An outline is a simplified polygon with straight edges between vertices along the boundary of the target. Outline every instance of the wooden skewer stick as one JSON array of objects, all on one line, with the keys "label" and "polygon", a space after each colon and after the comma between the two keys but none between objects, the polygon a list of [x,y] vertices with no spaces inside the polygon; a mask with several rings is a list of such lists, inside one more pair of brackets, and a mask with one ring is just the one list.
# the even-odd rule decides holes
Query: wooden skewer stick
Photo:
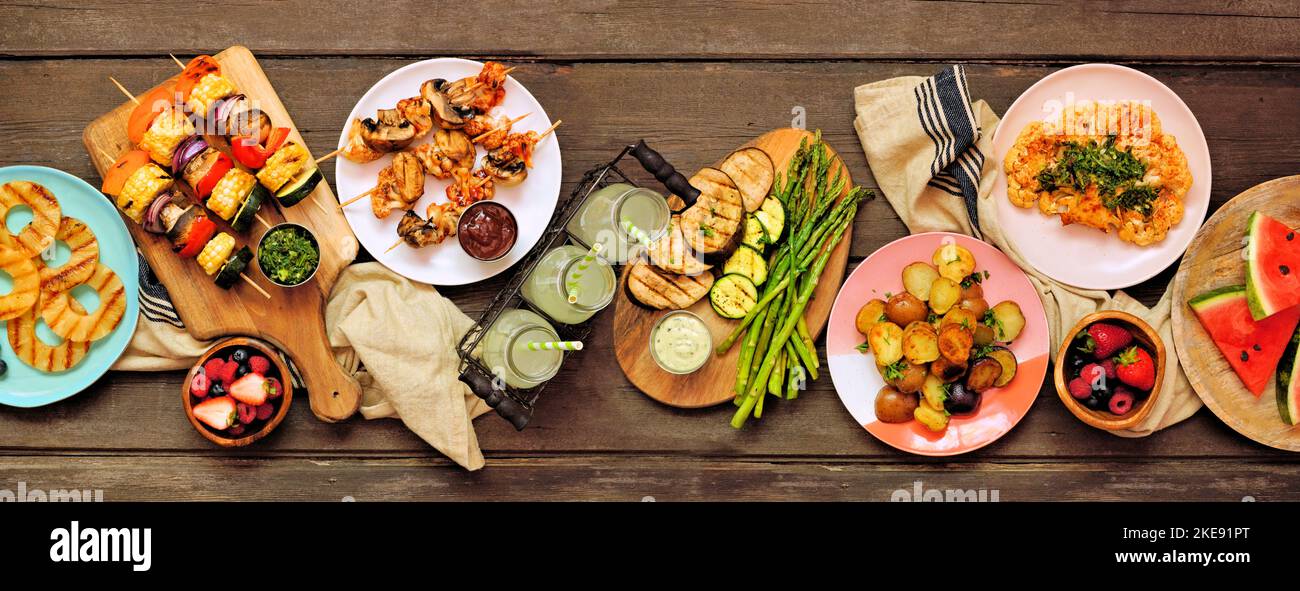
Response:
[{"label": "wooden skewer stick", "polygon": [[502,72],[503,76],[507,76],[512,72],[518,69],[518,66],[514,66],[507,69]]},{"label": "wooden skewer stick", "polygon": [[370,195],[380,187],[376,186],[368,191],[339,204],[338,209],[342,209],[345,207]]},{"label": "wooden skewer stick", "polygon": [[385,254],[395,249],[399,246],[404,242],[404,238],[399,238],[399,240],[391,246],[385,251]]},{"label": "wooden skewer stick", "polygon": [[185,66],[185,64],[180,61],[174,54],[169,53],[169,55],[178,66],[183,70],[184,70]]},{"label": "wooden skewer stick", "polygon": [[140,101],[130,92],[118,81],[113,77],[109,76],[110,81],[127,97],[131,100],[134,104],[139,105]]},{"label": "wooden skewer stick", "polygon": [[539,141],[543,139],[548,135],[549,135],[557,128],[562,124],[563,120],[557,120],[553,125],[539,135],[538,140]]},{"label": "wooden skewer stick", "polygon": [[240,277],[268,300],[271,299],[271,295],[255,282],[246,275],[241,272]]},{"label": "wooden skewer stick", "polygon": [[487,132],[481,134],[471,139],[472,142],[477,142],[482,139],[499,132],[510,129],[515,124],[521,120],[529,116],[530,112],[514,119],[509,119],[495,128]]},{"label": "wooden skewer stick", "polygon": [[260,214],[255,214],[255,218],[268,230],[272,227]]},{"label": "wooden skewer stick", "polygon": [[315,164],[319,164],[336,156],[340,154],[345,148],[339,148],[315,160]]}]

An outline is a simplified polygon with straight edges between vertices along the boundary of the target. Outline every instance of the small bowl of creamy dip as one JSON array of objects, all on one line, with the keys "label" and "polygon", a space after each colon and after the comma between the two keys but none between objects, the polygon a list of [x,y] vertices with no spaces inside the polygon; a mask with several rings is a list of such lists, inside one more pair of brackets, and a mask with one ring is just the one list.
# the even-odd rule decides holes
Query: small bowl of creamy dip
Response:
[{"label": "small bowl of creamy dip", "polygon": [[681,375],[695,372],[707,362],[712,354],[713,345],[711,334],[707,326],[696,314],[686,310],[678,310],[669,313],[660,318],[653,327],[650,334],[650,349],[653,358],[660,368],[670,373]]}]

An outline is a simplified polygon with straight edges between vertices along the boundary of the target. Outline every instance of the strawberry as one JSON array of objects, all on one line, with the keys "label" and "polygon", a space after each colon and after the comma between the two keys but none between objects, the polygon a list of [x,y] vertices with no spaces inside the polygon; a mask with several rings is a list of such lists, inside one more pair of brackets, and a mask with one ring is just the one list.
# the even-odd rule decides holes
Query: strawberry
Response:
[{"label": "strawberry", "polygon": [[1132,334],[1126,329],[1117,325],[1099,322],[1091,325],[1087,330],[1089,341],[1092,345],[1092,351],[1097,359],[1107,359],[1131,343],[1133,339]]},{"label": "strawberry", "polygon": [[210,379],[215,380],[220,375],[225,362],[219,358],[214,357],[205,363],[203,367],[204,372]]},{"label": "strawberry", "polygon": [[209,392],[210,382],[208,376],[204,373],[200,372],[195,374],[190,383],[190,392],[194,397],[203,398],[207,396]]},{"label": "strawberry", "polygon": [[252,423],[256,418],[256,409],[257,407],[240,402],[237,405],[237,411],[238,423],[246,425]]},{"label": "strawberry", "polygon": [[230,395],[239,401],[251,406],[255,407],[266,402],[269,393],[268,382],[263,376],[253,373],[249,373],[240,378],[230,385],[229,390]]},{"label": "strawberry", "polygon": [[1071,396],[1078,400],[1086,400],[1092,395],[1092,388],[1089,382],[1081,377],[1074,379],[1067,385]]},{"label": "strawberry", "polygon": [[1135,346],[1127,349],[1114,358],[1117,365],[1116,372],[1120,381],[1140,390],[1147,391],[1151,390],[1155,384],[1155,365],[1150,355],[1143,349]]},{"label": "strawberry", "polygon": [[236,416],[236,402],[229,397],[222,396],[206,400],[193,407],[193,415],[201,422],[217,430],[225,430],[234,424]]},{"label": "strawberry", "polygon": [[275,410],[274,405],[268,402],[256,407],[256,418],[259,420],[267,420],[274,414]]},{"label": "strawberry", "polygon": [[255,373],[265,377],[271,366],[270,362],[267,358],[259,356],[253,356],[248,360],[248,364],[252,373]]}]

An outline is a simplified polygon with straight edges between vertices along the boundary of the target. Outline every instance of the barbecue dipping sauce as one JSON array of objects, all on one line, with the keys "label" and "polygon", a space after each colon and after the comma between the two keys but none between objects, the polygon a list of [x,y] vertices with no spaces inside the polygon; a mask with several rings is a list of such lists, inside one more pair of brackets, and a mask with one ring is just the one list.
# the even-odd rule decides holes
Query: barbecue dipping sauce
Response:
[{"label": "barbecue dipping sauce", "polygon": [[517,238],[517,224],[513,215],[505,206],[492,202],[485,201],[475,204],[465,211],[458,224],[458,235],[462,248],[471,256],[480,260],[489,261],[501,258],[513,247]]}]

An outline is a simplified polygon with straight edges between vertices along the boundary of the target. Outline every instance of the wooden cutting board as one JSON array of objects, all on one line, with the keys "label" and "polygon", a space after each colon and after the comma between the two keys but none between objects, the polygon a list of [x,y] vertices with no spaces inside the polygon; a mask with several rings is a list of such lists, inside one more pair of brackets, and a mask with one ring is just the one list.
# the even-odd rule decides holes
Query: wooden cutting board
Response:
[{"label": "wooden cutting board", "polygon": [[1241,255],[1247,220],[1254,211],[1260,211],[1291,227],[1300,227],[1300,176],[1289,176],[1258,185],[1231,199],[1205,223],[1187,250],[1173,282],[1173,334],[1178,358],[1194,389],[1207,406],[1230,427],[1249,438],[1270,447],[1300,452],[1300,428],[1284,424],[1279,416],[1274,380],[1258,399],[1240,381],[1187,304],[1189,299],[1212,289],[1245,283],[1245,263]]},{"label": "wooden cutting board", "polygon": [[[316,416],[331,423],[353,415],[360,405],[360,387],[334,360],[323,323],[323,306],[342,269],[354,260],[358,246],[341,212],[333,205],[338,202],[326,182],[320,183],[311,197],[288,209],[273,202],[263,206],[259,214],[272,225],[288,220],[312,229],[321,246],[321,264],[312,282],[292,288],[279,288],[262,276],[255,259],[244,273],[271,294],[269,301],[242,280],[229,290],[219,289],[194,261],[175,256],[166,237],[148,233],[127,218],[127,224],[141,252],[169,292],[175,306],[189,333],[202,340],[234,335],[254,336],[271,342],[292,356],[308,390],[311,407]],[[222,73],[272,118],[273,125],[291,128],[290,139],[306,145],[257,61],[247,47],[234,46],[214,56],[222,66]],[[114,161],[104,153],[117,156],[132,148],[126,134],[126,124],[135,103],[126,102],[95,120],[84,130],[83,139],[90,156],[101,175]],[[227,224],[215,216],[210,216],[221,228],[254,250],[266,228],[257,222],[245,233],[232,232]],[[159,79],[180,73],[164,59],[159,59]],[[150,89],[131,89],[138,97]]]},{"label": "wooden cutting board", "polygon": [[[689,375],[673,375],[658,367],[649,352],[649,336],[654,323],[668,311],[649,310],[637,305],[628,298],[624,287],[630,264],[623,269],[615,299],[614,339],[617,359],[624,373],[635,386],[650,397],[670,406],[686,408],[708,407],[733,400],[736,368],[741,347],[738,342],[722,358],[715,355],[699,370]],[[828,320],[835,297],[845,275],[852,233],[850,228],[832,253],[805,313],[809,329],[815,340]],[[800,142],[813,136],[812,132],[786,127],[769,132],[740,147],[756,147],[766,152],[772,159],[778,176],[784,176],[789,160],[799,148]],[[739,321],[722,318],[713,311],[706,296],[689,308],[707,324],[712,335],[715,346],[723,341]],[[836,160],[830,171],[841,170],[847,179],[844,194],[852,187],[848,171],[833,151]],[[687,177],[691,177],[691,169],[684,166],[680,168]]]}]

